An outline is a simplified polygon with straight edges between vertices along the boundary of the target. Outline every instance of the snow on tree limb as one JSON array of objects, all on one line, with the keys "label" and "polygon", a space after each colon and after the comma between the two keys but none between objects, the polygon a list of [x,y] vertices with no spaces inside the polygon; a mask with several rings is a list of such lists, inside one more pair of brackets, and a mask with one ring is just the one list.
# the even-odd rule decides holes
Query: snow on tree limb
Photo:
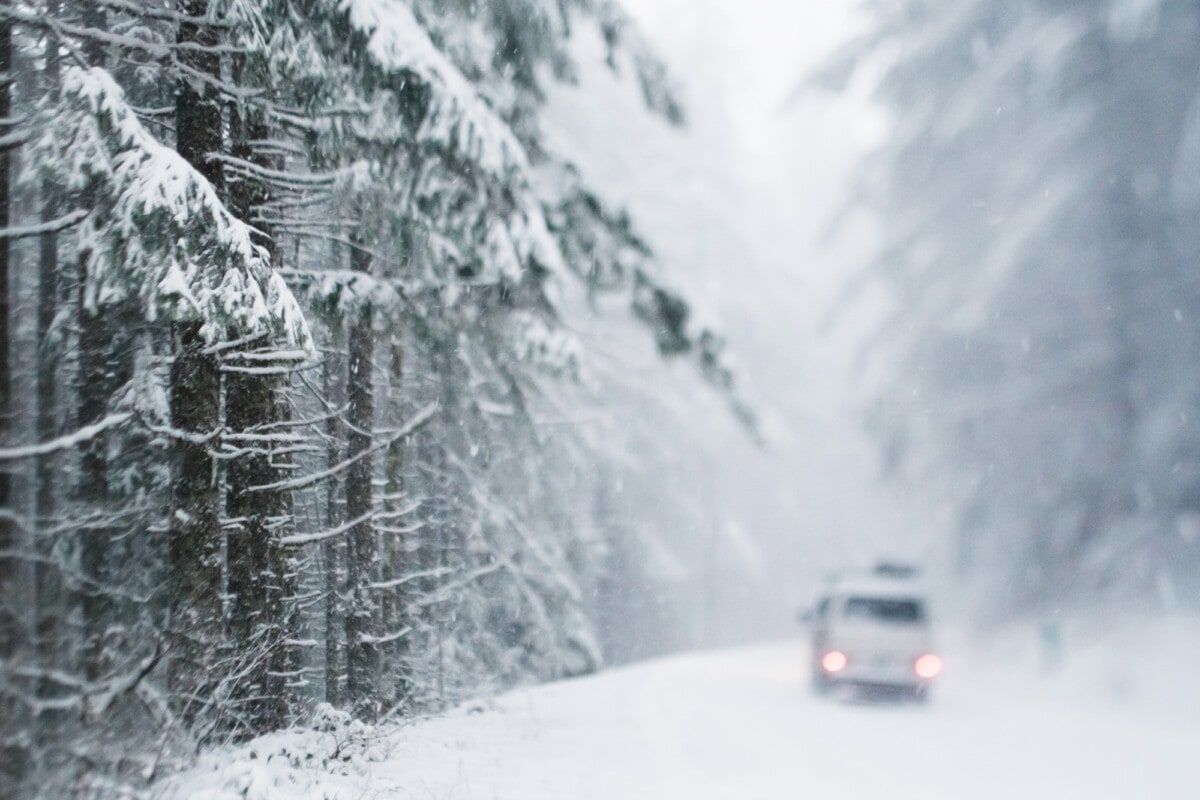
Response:
[{"label": "snow on tree limb", "polygon": [[431,404],[420,411],[400,429],[387,438],[348,458],[328,469],[301,476],[297,478],[280,481],[267,485],[253,486],[248,489],[256,492],[280,489],[296,490],[310,487],[344,471],[353,464],[380,451],[384,450],[392,443],[408,437],[429,423],[438,410],[436,404]]},{"label": "snow on tree limb", "polygon": [[78,230],[78,245],[86,267],[84,302],[88,309],[136,302],[146,320],[201,321],[203,338],[213,343],[235,335],[270,334],[279,345],[312,349],[312,340],[300,306],[278,274],[271,268],[268,252],[252,243],[249,228],[224,207],[212,186],[175,151],[162,145],[144,129],[107,70],[70,67],[64,71],[61,100],[43,110],[45,135],[33,145],[38,173],[61,182],[69,191],[94,193],[94,207]]},{"label": "snow on tree limb", "polygon": [[50,233],[56,233],[71,227],[77,224],[87,217],[87,211],[77,210],[52,220],[28,225],[0,229],[0,239],[12,239],[29,238]]},{"label": "snow on tree limb", "polygon": [[379,513],[373,509],[364,514],[331,529],[315,531],[310,533],[289,535],[281,538],[279,543],[283,546],[295,546],[315,543],[347,534],[357,526],[374,519]]},{"label": "snow on tree limb", "polygon": [[71,433],[49,441],[24,446],[0,448],[0,461],[19,460],[73,448],[94,438],[104,431],[122,424],[131,418],[132,413],[114,413],[94,424],[85,426]]},{"label": "snow on tree limb", "polygon": [[524,150],[508,126],[484,102],[473,87],[450,60],[437,49],[406,3],[395,0],[341,0],[340,8],[348,12],[351,24],[368,36],[368,50],[380,67],[391,72],[409,71],[432,90],[431,102],[418,133],[419,140],[428,145],[462,155],[495,176],[528,169],[528,161]]}]

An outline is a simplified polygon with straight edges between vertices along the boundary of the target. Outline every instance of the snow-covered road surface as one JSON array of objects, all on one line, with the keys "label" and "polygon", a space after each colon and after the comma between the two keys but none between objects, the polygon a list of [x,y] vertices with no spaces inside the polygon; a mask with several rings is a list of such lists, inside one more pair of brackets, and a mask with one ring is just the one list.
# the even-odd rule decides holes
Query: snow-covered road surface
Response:
[{"label": "snow-covered road surface", "polygon": [[514,693],[402,728],[378,751],[375,760],[347,778],[242,765],[240,778],[226,755],[189,779],[178,796],[215,798],[378,797],[430,800],[767,800],[771,798],[922,798],[950,800],[996,798],[1192,798],[1200,796],[1200,727],[1186,715],[1153,714],[1142,705],[1114,700],[1088,704],[1066,699],[1030,682],[989,682],[951,672],[930,705],[848,702],[812,697],[803,680],[804,647],[788,643],[680,656]]},{"label": "snow-covered road surface", "polygon": [[815,698],[806,691],[803,676],[804,648],[788,644],[673,658],[504,697],[485,713],[433,721],[406,731],[398,755],[414,798],[657,800],[757,798],[1179,798],[1200,796],[1200,725],[1175,727],[1119,706],[1091,709],[1046,699],[1030,689],[1013,696],[978,691],[983,687],[949,679],[931,705],[865,704]]}]

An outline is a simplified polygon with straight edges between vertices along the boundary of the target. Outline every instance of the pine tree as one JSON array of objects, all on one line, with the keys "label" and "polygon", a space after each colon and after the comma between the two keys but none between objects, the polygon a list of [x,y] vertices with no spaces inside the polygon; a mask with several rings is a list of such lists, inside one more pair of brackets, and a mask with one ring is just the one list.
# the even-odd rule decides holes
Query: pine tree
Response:
[{"label": "pine tree", "polygon": [[[348,566],[349,605],[346,614],[347,680],[348,699],[359,716],[372,719],[380,710],[377,706],[380,688],[380,615],[373,585],[378,582],[379,572],[378,542],[374,522],[372,438],[374,429],[374,348],[372,322],[373,308],[366,303],[349,322],[347,391],[348,397],[347,425],[349,430],[347,447],[346,514],[352,524],[349,531]],[[359,246],[350,251],[355,273],[370,274],[370,258]]]},{"label": "pine tree", "polygon": [[[297,590],[291,553],[282,542],[294,529],[290,491],[279,484],[286,478],[289,461],[282,447],[295,438],[284,425],[291,419],[286,370],[298,354],[279,351],[275,342],[260,338],[250,349],[236,351],[225,359],[225,426],[232,455],[227,470],[226,530],[232,649],[247,653],[262,653],[252,679],[244,687],[252,707],[242,710],[252,731],[281,727],[297,709],[286,684],[297,679],[300,661],[288,641],[297,639],[294,603]],[[230,112],[232,178],[228,187],[230,212],[246,223],[257,224],[258,244],[280,254],[262,217],[271,197],[269,187],[255,172],[273,170],[273,162],[262,150],[271,132],[260,109],[235,105]],[[261,61],[238,55],[233,62],[233,82],[239,86],[266,86]]]},{"label": "pine tree", "polygon": [[881,47],[899,46],[905,55],[889,67],[878,90],[898,119],[881,155],[885,177],[869,183],[867,198],[888,222],[875,272],[895,294],[898,313],[880,330],[874,350],[889,379],[872,415],[892,470],[907,480],[933,487],[956,515],[956,561],[980,588],[986,611],[1005,614],[1117,596],[1136,603],[1153,602],[1165,585],[1193,586],[1189,566],[1199,553],[1177,537],[1178,519],[1194,506],[1195,475],[1176,471],[1200,441],[1188,412],[1200,382],[1184,353],[1199,335],[1187,312],[1200,293],[1190,259],[1196,238],[1184,221],[1197,207],[1182,165],[1196,163],[1197,54],[1185,41],[1200,23],[1194,4],[1182,2],[1104,6],[1082,2],[979,2],[948,6],[931,3],[872,4],[878,28],[830,69],[827,78],[844,77]]}]

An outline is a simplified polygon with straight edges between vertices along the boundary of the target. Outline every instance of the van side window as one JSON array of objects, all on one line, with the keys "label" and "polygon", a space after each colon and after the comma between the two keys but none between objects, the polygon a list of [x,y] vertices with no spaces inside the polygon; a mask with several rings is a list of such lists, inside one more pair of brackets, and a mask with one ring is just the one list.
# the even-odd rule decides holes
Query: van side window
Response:
[{"label": "van side window", "polygon": [[824,620],[828,617],[828,613],[830,604],[830,599],[826,597],[821,599],[816,608],[816,617],[820,620]]},{"label": "van side window", "polygon": [[914,599],[863,597],[852,597],[847,600],[844,614],[849,618],[867,619],[878,622],[897,624],[917,624],[924,621],[925,615],[921,603]]}]

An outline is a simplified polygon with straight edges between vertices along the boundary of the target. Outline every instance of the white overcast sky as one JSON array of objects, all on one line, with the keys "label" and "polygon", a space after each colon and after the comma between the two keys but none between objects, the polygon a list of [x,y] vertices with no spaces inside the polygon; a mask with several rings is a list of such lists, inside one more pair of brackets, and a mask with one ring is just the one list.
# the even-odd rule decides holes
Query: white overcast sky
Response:
[{"label": "white overcast sky", "polygon": [[[681,83],[694,137],[712,142],[714,157],[737,161],[739,174],[753,196],[769,198],[771,207],[788,219],[767,221],[768,231],[781,225],[795,229],[810,245],[844,201],[855,166],[883,133],[883,118],[870,108],[861,90],[850,98],[835,98],[812,91],[795,96],[795,90],[807,74],[864,27],[857,0],[623,0],[626,7]],[[795,258],[787,269],[797,269],[804,284],[816,292],[820,303],[827,303],[840,285],[844,271],[830,268],[830,259],[825,254],[800,264]],[[795,249],[795,238],[786,243]]]},{"label": "white overcast sky", "polygon": [[623,4],[671,62],[695,66],[707,54],[711,64],[744,87],[747,105],[764,107],[776,103],[794,84],[799,75],[849,36],[854,29],[853,0],[626,0]]}]

